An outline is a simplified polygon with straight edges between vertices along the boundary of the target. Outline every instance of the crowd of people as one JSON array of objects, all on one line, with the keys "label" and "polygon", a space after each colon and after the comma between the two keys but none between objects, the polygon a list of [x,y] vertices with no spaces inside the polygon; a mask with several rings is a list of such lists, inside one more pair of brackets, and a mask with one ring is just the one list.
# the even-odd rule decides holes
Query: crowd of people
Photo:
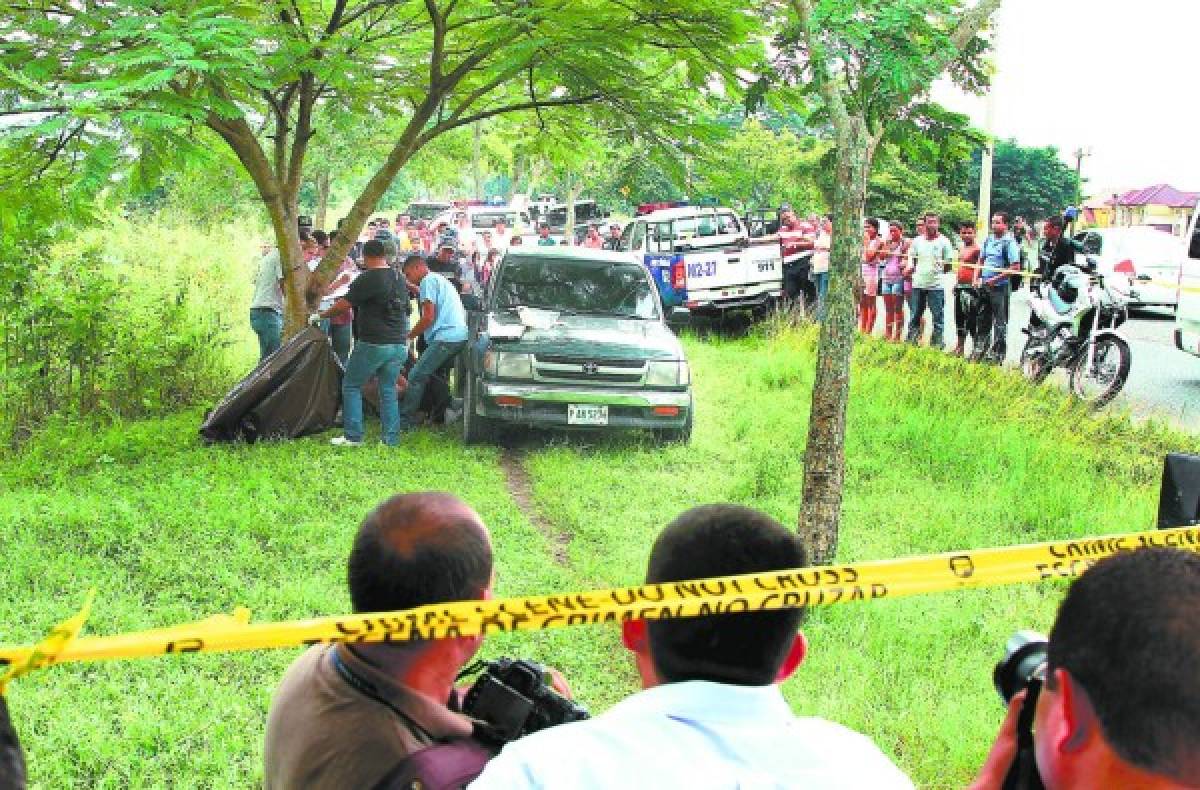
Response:
[{"label": "crowd of people", "polygon": [[[456,680],[485,642],[477,636],[405,642],[319,644],[308,648],[292,663],[276,689],[266,721],[263,785],[269,790],[340,788],[506,788],[912,788],[906,775],[868,738],[830,720],[795,715],[778,688],[819,644],[811,646],[800,628],[806,611],[799,608],[679,619],[623,621],[619,629],[643,688],[595,718],[552,726],[500,745],[482,738],[488,721],[467,716]],[[977,790],[1006,788],[1011,767],[1022,750],[1036,754],[1036,770],[1047,789],[1200,787],[1200,631],[1192,624],[1200,599],[1200,555],[1179,549],[1149,548],[1101,559],[1071,584],[1049,634],[1045,662],[1029,678],[1041,685],[1032,717],[1032,742],[1024,743],[1019,718],[1031,686],[1015,695],[990,753],[973,786]],[[348,588],[355,612],[379,612],[492,597],[497,572],[489,530],[475,509],[448,493],[424,492],[392,496],[367,515],[356,532],[347,563]],[[645,578],[649,584],[785,570],[807,565],[808,553],[801,537],[765,514],[736,504],[690,508],[665,527],[651,547]],[[24,768],[17,738],[0,697],[0,775],[5,787],[23,787]],[[552,687],[569,697],[570,686],[554,672]]]},{"label": "crowd of people", "polygon": [[[398,444],[400,435],[424,419],[437,419],[450,404],[448,392],[432,397],[427,389],[431,381],[442,382],[467,340],[465,305],[481,293],[505,250],[525,244],[525,236],[508,228],[503,217],[497,217],[491,228],[475,229],[467,212],[461,210],[450,220],[431,223],[399,214],[394,224],[383,216],[370,220],[330,279],[311,278],[307,298],[318,307],[309,320],[328,334],[334,352],[344,368],[342,419],[344,435],[333,439],[333,445],[356,447],[363,443],[363,391],[382,382],[396,382],[396,386],[378,386],[378,399],[385,445]],[[258,339],[260,363],[281,347],[284,309],[282,261],[278,249],[265,247],[256,269],[249,322]],[[343,229],[344,220],[331,232],[313,228],[310,217],[300,217],[298,230],[303,261],[313,273]],[[623,226],[612,222],[605,237],[595,222],[586,228],[580,247],[617,250]],[[572,235],[556,240],[548,225],[541,224],[533,244],[541,246],[571,245]],[[416,300],[419,312],[415,324],[410,327],[411,301]]]},{"label": "crowd of people", "polygon": [[[1005,212],[994,213],[987,234],[980,240],[975,222],[960,223],[951,231],[942,227],[939,215],[929,212],[916,220],[911,234],[903,221],[867,217],[863,223],[860,267],[855,282],[857,321],[860,332],[873,335],[881,324],[883,337],[889,341],[919,343],[925,336],[927,314],[932,325],[928,344],[935,348],[944,348],[948,295],[951,301],[956,339],[949,352],[982,361],[1003,363],[1007,352],[1006,336],[1012,292],[1026,286],[1031,278],[1048,278],[1058,266],[1074,262],[1074,249],[1064,235],[1063,219],[1055,215],[1034,226],[1021,217],[1012,218]],[[811,263],[790,268],[807,284],[809,300],[815,304],[817,320],[823,318],[828,291],[831,230],[829,217],[800,218],[786,205],[780,212],[784,261],[811,253]],[[787,288],[789,293],[804,289],[805,285]],[[881,302],[884,320],[879,321]]]}]

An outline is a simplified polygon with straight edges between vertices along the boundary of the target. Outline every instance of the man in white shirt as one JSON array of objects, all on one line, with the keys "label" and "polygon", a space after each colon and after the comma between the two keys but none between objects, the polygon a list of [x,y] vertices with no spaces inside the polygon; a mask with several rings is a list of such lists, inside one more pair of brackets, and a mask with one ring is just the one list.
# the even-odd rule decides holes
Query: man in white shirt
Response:
[{"label": "man in white shirt", "polygon": [[[912,788],[912,784],[868,738],[827,720],[795,717],[776,685],[789,677],[803,659],[808,645],[798,629],[804,613],[802,608],[698,618],[624,622],[623,643],[633,652],[644,689],[592,720],[556,726],[510,743],[487,766],[471,788],[722,788]],[[766,514],[737,505],[709,505],[688,510],[665,528],[651,551],[646,581],[651,584],[805,567],[807,555],[799,538]]]},{"label": "man in white shirt", "polygon": [[919,343],[924,312],[927,306],[932,315],[933,329],[930,346],[934,348],[943,348],[945,288],[942,277],[949,269],[956,256],[953,246],[946,237],[939,232],[940,221],[937,214],[929,213],[924,216],[924,233],[913,240],[909,249],[910,258],[905,274],[912,276],[913,286],[912,313],[910,319],[907,336],[908,343]]}]

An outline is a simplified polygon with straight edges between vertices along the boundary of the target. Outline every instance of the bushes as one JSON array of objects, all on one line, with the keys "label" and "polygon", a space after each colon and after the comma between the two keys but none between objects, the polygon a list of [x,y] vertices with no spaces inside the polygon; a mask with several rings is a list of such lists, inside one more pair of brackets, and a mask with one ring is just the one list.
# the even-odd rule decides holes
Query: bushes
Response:
[{"label": "bushes", "polygon": [[106,419],[165,413],[218,395],[250,362],[244,309],[249,297],[254,237],[237,227],[208,232],[153,222],[133,224],[118,219],[105,226],[80,231],[75,237],[21,247],[9,244],[0,255],[0,337],[4,342],[0,366],[0,438],[15,446],[52,415],[68,417],[91,415]]}]

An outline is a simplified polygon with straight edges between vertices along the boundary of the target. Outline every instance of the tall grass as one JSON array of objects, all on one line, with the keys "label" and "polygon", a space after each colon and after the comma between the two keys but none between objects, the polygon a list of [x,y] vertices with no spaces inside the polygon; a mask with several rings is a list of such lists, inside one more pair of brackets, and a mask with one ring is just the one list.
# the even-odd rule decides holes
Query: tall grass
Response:
[{"label": "tall grass", "polygon": [[0,295],[0,438],[13,445],[50,419],[86,416],[101,420],[163,414],[208,399],[223,389],[250,363],[245,307],[249,302],[255,239],[243,226],[230,226],[210,230],[146,219],[134,222],[114,219],[28,252],[22,260],[0,260],[0,281],[7,286]]},{"label": "tall grass", "polygon": [[[100,590],[88,633],[107,633],[166,625],[249,605],[257,620],[339,613],[348,608],[343,565],[357,521],[376,503],[396,491],[439,489],[455,492],[476,507],[494,532],[501,595],[567,590],[640,581],[652,539],[667,521],[692,504],[743,501],[793,524],[797,511],[815,337],[806,331],[736,340],[685,340],[694,370],[698,408],[695,439],[689,447],[659,447],[639,437],[536,442],[525,448],[538,509],[571,538],[566,566],[554,562],[554,548],[510,500],[493,449],[464,448],[454,435],[422,431],[393,451],[369,446],[355,452],[334,452],[321,436],[293,442],[204,448],[196,440],[200,409],[100,430],[69,426],[34,439],[0,469],[0,523],[4,524],[6,565],[0,586],[0,643],[27,642],[72,612],[90,586]],[[856,354],[847,440],[848,477],[840,559],[850,561],[1142,528],[1152,524],[1161,454],[1196,440],[1163,429],[1092,418],[1052,391],[1031,391],[1009,373],[972,367],[939,355],[867,341]],[[1062,586],[1023,586],[843,606],[811,612],[806,628],[812,652],[784,692],[799,714],[827,716],[871,735],[924,787],[960,787],[977,768],[1002,714],[989,674],[1006,637],[1018,627],[1048,628]],[[28,749],[34,787],[251,787],[261,783],[261,736],[272,690],[296,650],[247,654],[175,656],[146,661],[59,666],[14,683],[9,701]],[[633,669],[612,628],[598,626],[488,639],[486,654],[526,655],[562,667],[583,702],[600,711],[635,689]]]}]

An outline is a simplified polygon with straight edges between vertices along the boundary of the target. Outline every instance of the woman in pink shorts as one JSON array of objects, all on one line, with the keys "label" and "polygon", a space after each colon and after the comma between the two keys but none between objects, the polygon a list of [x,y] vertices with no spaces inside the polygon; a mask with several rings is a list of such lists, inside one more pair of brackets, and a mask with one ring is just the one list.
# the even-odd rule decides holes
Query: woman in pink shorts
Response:
[{"label": "woman in pink shorts", "polygon": [[882,251],[882,241],[879,231],[879,219],[867,218],[864,222],[864,231],[863,254],[861,266],[861,273],[863,288],[859,303],[859,330],[867,334],[872,333],[877,317],[877,300],[879,276],[879,257]]},{"label": "woman in pink shorts", "polygon": [[904,271],[909,245],[903,234],[903,225],[897,221],[889,224],[889,235],[883,246],[880,258],[883,262],[880,287],[885,309],[884,335],[885,339],[900,342],[903,323],[903,310],[904,290],[906,282]]}]

